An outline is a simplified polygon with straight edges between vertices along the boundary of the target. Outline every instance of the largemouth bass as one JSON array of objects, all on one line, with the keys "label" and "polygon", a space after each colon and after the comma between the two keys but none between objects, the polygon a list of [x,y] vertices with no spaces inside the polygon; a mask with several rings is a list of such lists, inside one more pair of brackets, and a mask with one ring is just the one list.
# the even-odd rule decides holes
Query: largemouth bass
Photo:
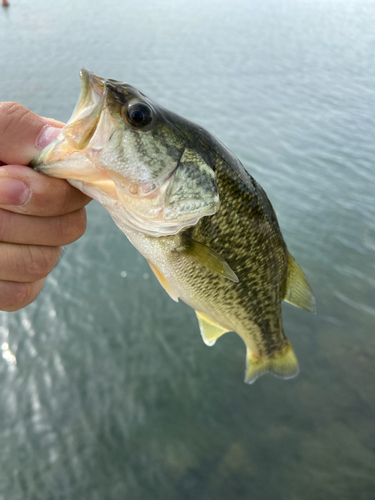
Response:
[{"label": "largemouth bass", "polygon": [[244,168],[238,159],[215,137],[198,125],[183,118],[153,101],[131,85],[110,79],[105,80],[82,68],[81,73],[82,87],[80,96],[71,118],[58,137],[33,160],[31,166],[47,175],[64,179],[103,205],[130,241],[148,261],[157,278],[173,300],[181,299],[195,310],[204,342],[211,346],[225,332],[234,331],[243,339],[247,352],[245,381],[250,384],[267,371],[286,380],[298,374],[298,363],[291,344],[284,335],[281,312],[281,300],[287,301],[310,312],[314,312],[314,298],[305,276],[288,250],[281,233],[275,212],[263,189]]}]

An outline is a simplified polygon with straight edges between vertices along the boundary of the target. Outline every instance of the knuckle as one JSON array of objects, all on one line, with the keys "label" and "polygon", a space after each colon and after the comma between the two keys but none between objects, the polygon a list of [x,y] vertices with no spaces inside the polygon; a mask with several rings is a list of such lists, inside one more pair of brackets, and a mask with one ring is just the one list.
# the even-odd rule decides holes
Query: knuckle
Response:
[{"label": "knuckle", "polygon": [[54,197],[53,201],[54,205],[54,213],[57,215],[64,215],[72,213],[83,207],[87,204],[90,199],[85,195],[77,189],[70,185],[66,180],[60,179],[50,179],[50,181],[54,183],[54,188],[55,192],[58,188],[59,195]]},{"label": "knuckle", "polygon": [[81,208],[75,212],[76,214],[77,221],[76,222],[76,226],[77,238],[81,237],[85,232],[86,231],[87,223],[87,217],[85,208]]},{"label": "knuckle", "polygon": [[24,257],[23,261],[20,265],[19,271],[23,272],[34,280],[38,280],[47,276],[54,268],[58,262],[61,252],[61,247],[30,246],[29,249],[28,255]]},{"label": "knuckle", "polygon": [[66,214],[70,212],[71,212],[71,192],[72,188],[67,181],[59,179],[60,182],[59,187],[60,191],[60,195],[58,199],[58,203],[56,207],[58,209],[58,213],[62,214]]},{"label": "knuckle", "polygon": [[83,208],[59,218],[59,231],[64,239],[64,244],[68,244],[74,242],[83,235],[86,229],[87,220],[86,219],[86,210]]},{"label": "knuckle", "polygon": [[3,209],[0,209],[0,241],[7,241],[8,238],[10,233],[11,227],[11,223],[10,218],[12,213],[8,211]]},{"label": "knuckle", "polygon": [[26,107],[16,102],[4,102],[0,104],[0,116],[6,117],[0,123],[0,131],[1,135],[5,134],[9,129],[15,125],[19,124],[25,117],[31,113]]},{"label": "knuckle", "polygon": [[9,312],[13,312],[21,308],[30,303],[29,298],[32,294],[33,288],[30,283],[6,282],[2,282],[0,288],[0,309]]},{"label": "knuckle", "polygon": [[34,215],[40,214],[51,217],[61,217],[72,213],[86,206],[91,200],[90,198],[72,186],[64,179],[48,177],[40,173],[34,172],[36,174],[40,177],[38,181],[39,186],[43,186],[43,189],[40,188],[33,193],[34,210],[38,210]]},{"label": "knuckle", "polygon": [[42,290],[45,279],[44,279],[31,283],[9,282],[0,282],[0,310],[8,312],[13,312],[25,307],[35,300],[41,291]]},{"label": "knuckle", "polygon": [[48,215],[50,216],[59,217],[69,212],[69,198],[68,194],[69,190],[69,185],[66,180],[62,179],[54,178],[43,176],[44,189],[43,192],[39,194],[38,199],[39,206],[45,209],[47,200],[48,206]]},{"label": "knuckle", "polygon": [[18,112],[18,110],[23,109],[28,109],[21,105],[20,103],[11,101],[6,101],[8,102],[1,102],[0,105],[0,109],[1,113],[10,116]]}]

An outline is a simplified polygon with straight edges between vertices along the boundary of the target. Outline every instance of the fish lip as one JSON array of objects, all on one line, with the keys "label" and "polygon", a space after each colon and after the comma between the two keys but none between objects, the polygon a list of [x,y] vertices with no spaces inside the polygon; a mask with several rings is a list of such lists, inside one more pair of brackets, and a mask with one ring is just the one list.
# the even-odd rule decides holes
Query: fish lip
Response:
[{"label": "fish lip", "polygon": [[72,114],[67,123],[67,125],[89,114],[99,105],[103,103],[106,95],[106,88],[105,79],[98,76],[83,66],[80,70],[81,88],[79,96]]},{"label": "fish lip", "polygon": [[96,75],[91,71],[84,67],[83,66],[80,70],[81,88],[81,92],[91,89],[93,91],[100,97],[102,97],[104,93],[105,89],[105,79]]}]

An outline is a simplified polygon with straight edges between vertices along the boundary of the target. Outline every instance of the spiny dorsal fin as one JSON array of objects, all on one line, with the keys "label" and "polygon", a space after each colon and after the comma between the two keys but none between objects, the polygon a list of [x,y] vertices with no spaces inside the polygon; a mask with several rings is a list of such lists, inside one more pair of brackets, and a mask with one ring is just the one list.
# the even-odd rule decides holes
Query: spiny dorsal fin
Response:
[{"label": "spiny dorsal fin", "polygon": [[288,267],[285,290],[284,296],[281,296],[281,299],[294,305],[310,312],[315,313],[315,300],[309,284],[302,270],[289,252],[288,253]]},{"label": "spiny dorsal fin", "polygon": [[220,337],[225,333],[229,331],[216,323],[203,314],[197,311],[195,311],[198,319],[200,330],[203,340],[206,345],[211,346],[215,344],[216,340]]},{"label": "spiny dorsal fin", "polygon": [[282,379],[289,379],[294,377],[298,374],[299,370],[298,362],[291,344],[287,339],[286,343],[282,350],[273,354],[272,357],[264,356],[260,358],[253,357],[248,349],[247,351],[245,381],[245,382],[251,384],[260,376],[268,372]]},{"label": "spiny dorsal fin", "polygon": [[193,239],[189,235],[184,235],[184,245],[176,249],[180,254],[187,258],[191,259],[221,276],[237,283],[239,280],[236,275],[225,260],[213,250],[207,246]]}]

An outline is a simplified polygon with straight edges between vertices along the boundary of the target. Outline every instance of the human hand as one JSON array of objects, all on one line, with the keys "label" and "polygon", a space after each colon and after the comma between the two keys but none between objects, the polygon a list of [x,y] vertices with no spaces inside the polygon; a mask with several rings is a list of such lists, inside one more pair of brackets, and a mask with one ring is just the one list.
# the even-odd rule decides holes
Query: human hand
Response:
[{"label": "human hand", "polygon": [[18,103],[4,102],[0,104],[0,311],[15,311],[31,303],[40,292],[47,276],[56,265],[61,255],[62,245],[67,245],[82,236],[86,227],[86,212],[84,207],[91,199],[71,186],[64,180],[48,177],[31,169],[27,166],[38,153],[57,136],[64,124],[51,119],[40,117]]}]

